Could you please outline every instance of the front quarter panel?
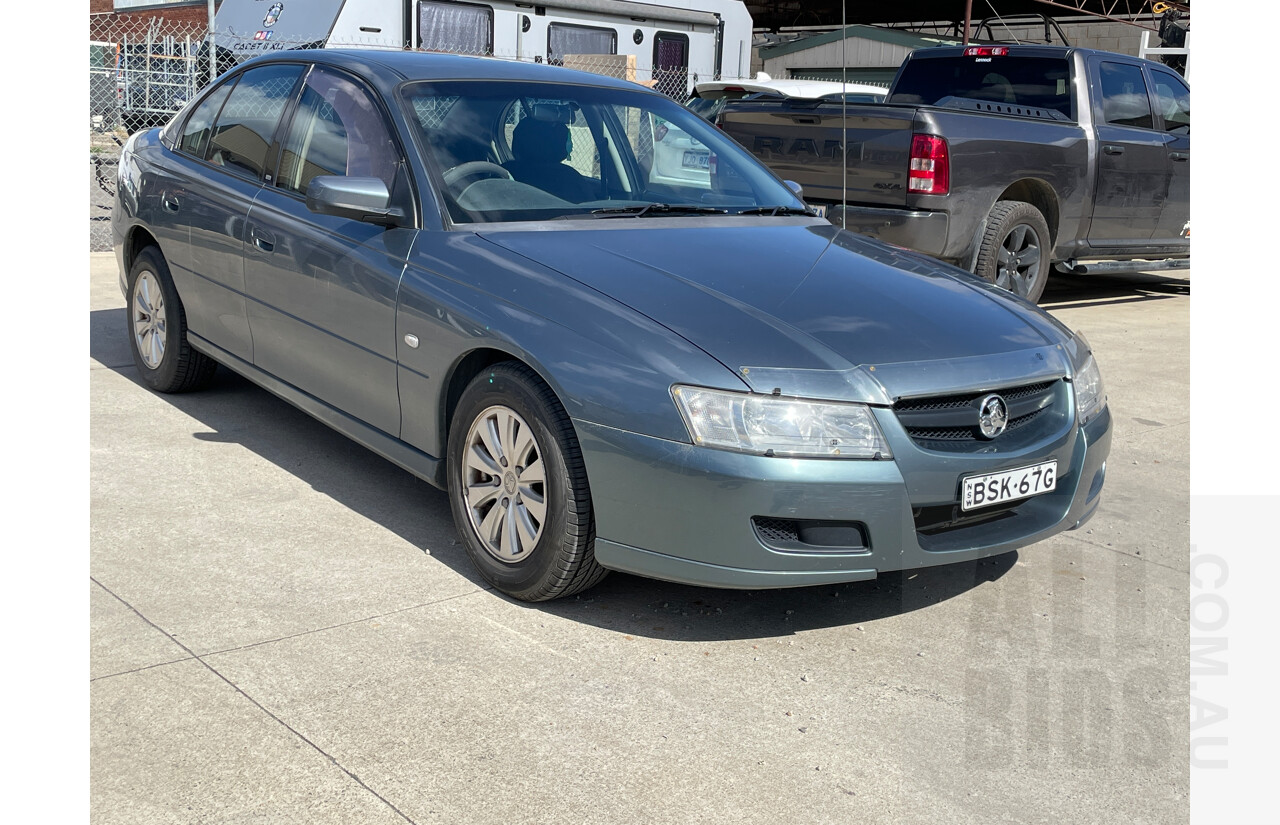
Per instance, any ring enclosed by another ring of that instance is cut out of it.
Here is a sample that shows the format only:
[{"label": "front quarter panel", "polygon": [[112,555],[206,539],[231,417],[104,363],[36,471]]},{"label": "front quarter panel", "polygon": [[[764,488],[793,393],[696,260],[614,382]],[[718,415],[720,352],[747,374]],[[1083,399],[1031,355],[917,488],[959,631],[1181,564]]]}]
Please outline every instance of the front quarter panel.
[{"label": "front quarter panel", "polygon": [[[527,363],[546,379],[573,419],[685,443],[690,439],[669,392],[676,382],[741,390],[747,389],[727,368],[676,334],[614,300],[551,269],[488,242],[471,232],[420,232],[401,285],[397,325],[403,440],[431,455],[443,456],[446,429],[445,406],[449,384],[463,358],[478,350],[497,350]],[[420,345],[411,348],[405,336],[415,335]],[[572,243],[572,232],[566,232],[566,243]]]}]

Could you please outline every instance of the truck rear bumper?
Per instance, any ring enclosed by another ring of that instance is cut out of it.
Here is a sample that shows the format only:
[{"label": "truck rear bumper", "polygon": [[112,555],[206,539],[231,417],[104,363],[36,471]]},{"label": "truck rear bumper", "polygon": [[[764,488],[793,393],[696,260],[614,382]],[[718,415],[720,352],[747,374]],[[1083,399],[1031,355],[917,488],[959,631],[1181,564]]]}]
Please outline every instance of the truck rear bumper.
[{"label": "truck rear bumper", "polygon": [[827,218],[834,224],[860,234],[936,257],[945,257],[950,217],[944,212],[921,211],[901,209],[834,205],[827,210]]}]

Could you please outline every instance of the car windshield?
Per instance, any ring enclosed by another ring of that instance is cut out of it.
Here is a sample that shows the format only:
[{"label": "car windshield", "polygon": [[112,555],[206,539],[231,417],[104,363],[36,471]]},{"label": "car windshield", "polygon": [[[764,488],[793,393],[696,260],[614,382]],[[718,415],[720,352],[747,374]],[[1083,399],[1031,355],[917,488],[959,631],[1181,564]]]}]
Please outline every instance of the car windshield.
[{"label": "car windshield", "polygon": [[784,214],[805,209],[804,204],[766,168],[713,126],[668,98],[639,91],[605,87],[501,81],[450,81],[411,83],[402,91],[422,148],[442,190],[451,218],[456,222],[494,222],[582,218],[594,219],[709,214]]}]

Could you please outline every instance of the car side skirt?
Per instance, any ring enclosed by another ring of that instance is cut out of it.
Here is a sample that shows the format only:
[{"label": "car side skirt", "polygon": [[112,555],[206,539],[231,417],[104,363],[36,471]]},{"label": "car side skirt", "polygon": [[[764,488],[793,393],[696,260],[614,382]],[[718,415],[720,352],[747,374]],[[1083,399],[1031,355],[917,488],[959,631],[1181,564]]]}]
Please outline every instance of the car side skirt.
[{"label": "car side skirt", "polygon": [[429,455],[335,408],[224,350],[188,330],[188,339],[192,347],[335,430],[430,484],[442,490],[448,487],[444,461]]}]

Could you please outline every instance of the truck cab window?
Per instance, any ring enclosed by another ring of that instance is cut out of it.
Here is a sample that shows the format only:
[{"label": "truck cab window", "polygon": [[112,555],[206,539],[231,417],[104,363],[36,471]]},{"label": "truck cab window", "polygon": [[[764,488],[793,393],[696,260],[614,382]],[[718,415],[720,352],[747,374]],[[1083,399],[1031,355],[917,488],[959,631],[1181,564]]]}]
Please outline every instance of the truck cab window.
[{"label": "truck cab window", "polygon": [[1102,62],[1099,66],[1102,96],[1103,120],[1110,124],[1150,129],[1154,127],[1147,89],[1140,66],[1110,62]]},{"label": "truck cab window", "polygon": [[935,105],[949,98],[978,100],[1055,110],[1068,118],[1072,117],[1072,99],[1068,90],[1070,69],[1066,59],[1016,56],[998,56],[990,58],[940,59],[913,59],[904,64],[891,95],[886,102],[910,105]]}]

